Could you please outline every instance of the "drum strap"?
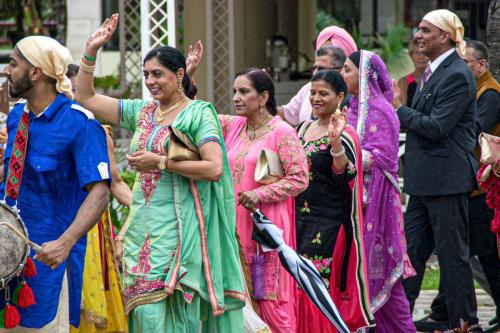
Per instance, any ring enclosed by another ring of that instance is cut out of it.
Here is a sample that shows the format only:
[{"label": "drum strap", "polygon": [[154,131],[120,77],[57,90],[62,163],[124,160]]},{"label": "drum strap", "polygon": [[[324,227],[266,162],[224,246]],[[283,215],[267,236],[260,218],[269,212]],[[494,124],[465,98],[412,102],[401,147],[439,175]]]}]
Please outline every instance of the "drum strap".
[{"label": "drum strap", "polygon": [[24,112],[19,122],[19,123],[14,142],[9,164],[6,185],[6,194],[14,200],[17,200],[19,194],[21,183],[27,147],[29,130],[30,116],[28,112]]}]

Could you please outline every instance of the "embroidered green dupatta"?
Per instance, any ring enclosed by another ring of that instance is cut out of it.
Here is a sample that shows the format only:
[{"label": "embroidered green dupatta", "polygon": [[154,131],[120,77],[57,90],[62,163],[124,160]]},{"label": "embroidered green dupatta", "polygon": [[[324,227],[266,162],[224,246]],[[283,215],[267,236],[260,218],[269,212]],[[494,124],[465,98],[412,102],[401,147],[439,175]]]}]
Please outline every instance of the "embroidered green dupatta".
[{"label": "embroidered green dupatta", "polygon": [[[199,181],[189,180],[179,175],[174,174],[173,188],[174,192],[175,212],[178,217],[182,217],[182,204],[180,195],[182,188],[188,186],[194,200],[199,229],[204,278],[200,282],[200,294],[202,298],[209,301],[213,316],[221,315],[224,311],[243,307],[245,298],[244,289],[240,266],[238,247],[236,239],[234,196],[232,179],[221,129],[214,107],[209,103],[198,100],[191,102],[177,117],[172,126],[175,130],[183,133],[198,147],[209,141],[215,141],[220,142],[223,156],[223,172],[219,182]],[[172,269],[167,276],[166,283],[167,290],[172,287],[176,270]]]}]

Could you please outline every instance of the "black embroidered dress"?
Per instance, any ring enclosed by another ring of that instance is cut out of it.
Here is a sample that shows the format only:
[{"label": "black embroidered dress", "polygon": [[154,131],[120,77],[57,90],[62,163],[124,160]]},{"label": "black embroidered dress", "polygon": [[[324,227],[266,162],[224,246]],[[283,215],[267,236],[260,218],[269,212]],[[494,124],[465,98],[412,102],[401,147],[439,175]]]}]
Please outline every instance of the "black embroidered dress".
[{"label": "black embroidered dress", "polygon": [[299,138],[304,148],[307,158],[309,169],[309,187],[295,199],[296,219],[296,230],[297,252],[311,260],[322,277],[326,285],[329,286],[333,250],[341,224],[350,230],[350,218],[352,202],[352,193],[349,183],[356,175],[354,157],[348,147],[344,146],[348,160],[348,164],[342,173],[337,173],[333,168],[333,158],[330,152],[331,147],[329,137],[325,136],[316,140],[306,141],[303,134],[312,122],[308,121],[299,126]]}]

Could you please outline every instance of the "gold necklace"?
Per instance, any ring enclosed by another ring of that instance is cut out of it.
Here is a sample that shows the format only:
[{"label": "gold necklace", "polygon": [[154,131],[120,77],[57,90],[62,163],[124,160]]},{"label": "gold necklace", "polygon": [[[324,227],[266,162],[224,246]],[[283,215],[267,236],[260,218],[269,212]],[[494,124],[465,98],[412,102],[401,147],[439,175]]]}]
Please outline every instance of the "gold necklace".
[{"label": "gold necklace", "polygon": [[252,140],[254,139],[256,135],[256,131],[263,127],[263,126],[267,124],[267,116],[260,124],[254,127],[252,127],[248,124],[248,120],[247,123],[247,134],[251,141]]},{"label": "gold necklace", "polygon": [[156,123],[161,123],[166,115],[175,109],[179,106],[184,102],[184,98],[180,100],[165,110],[161,110],[160,106],[158,111],[159,113],[159,115],[156,120],[158,122]]}]

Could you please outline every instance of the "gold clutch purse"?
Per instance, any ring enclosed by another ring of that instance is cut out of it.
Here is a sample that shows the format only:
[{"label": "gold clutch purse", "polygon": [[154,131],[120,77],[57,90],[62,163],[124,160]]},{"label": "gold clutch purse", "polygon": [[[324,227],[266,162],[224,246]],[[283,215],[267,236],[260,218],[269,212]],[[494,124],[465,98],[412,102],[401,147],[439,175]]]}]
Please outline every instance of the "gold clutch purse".
[{"label": "gold clutch purse", "polygon": [[169,127],[170,133],[170,142],[168,152],[168,159],[176,161],[193,160],[200,160],[201,157],[197,148],[194,144],[189,138],[189,137],[179,130],[173,127]]},{"label": "gold clutch purse", "polygon": [[254,180],[259,183],[266,184],[266,185],[275,182],[281,178],[284,177],[285,173],[278,154],[270,150],[264,149],[260,153],[257,162],[254,175]]}]

